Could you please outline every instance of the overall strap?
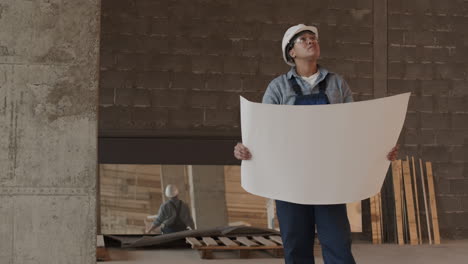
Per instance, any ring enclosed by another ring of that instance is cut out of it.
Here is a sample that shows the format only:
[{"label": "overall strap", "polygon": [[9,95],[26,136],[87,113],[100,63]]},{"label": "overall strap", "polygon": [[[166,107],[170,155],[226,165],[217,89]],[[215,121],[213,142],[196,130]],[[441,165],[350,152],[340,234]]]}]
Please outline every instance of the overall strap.
[{"label": "overall strap", "polygon": [[302,96],[303,94],[301,88],[297,82],[296,78],[293,75],[292,78],[290,80],[291,85],[293,89],[296,94],[297,95]]},{"label": "overall strap", "polygon": [[318,84],[319,86],[319,91],[324,93],[327,87],[327,78],[329,74],[327,74],[323,80]]},{"label": "overall strap", "polygon": [[[301,88],[297,82],[296,78],[294,76],[290,79],[290,83],[296,95],[302,96],[303,94]],[[327,79],[329,74],[327,74],[323,80],[319,82],[319,91],[321,92],[325,92],[327,85]]]}]

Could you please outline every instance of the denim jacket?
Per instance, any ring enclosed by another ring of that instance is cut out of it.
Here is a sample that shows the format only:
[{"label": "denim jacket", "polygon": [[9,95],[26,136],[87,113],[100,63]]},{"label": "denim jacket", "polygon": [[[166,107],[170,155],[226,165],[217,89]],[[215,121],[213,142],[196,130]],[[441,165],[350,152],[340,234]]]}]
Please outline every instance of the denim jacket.
[{"label": "denim jacket", "polygon": [[290,83],[291,78],[296,77],[297,82],[301,88],[304,95],[318,93],[319,91],[318,83],[324,79],[328,74],[326,93],[331,104],[353,102],[352,93],[348,85],[342,77],[319,66],[318,70],[319,74],[313,87],[306,81],[301,78],[297,73],[295,67],[292,67],[290,71],[272,80],[268,86],[263,98],[262,103],[271,104],[281,104],[294,105],[296,95]]}]

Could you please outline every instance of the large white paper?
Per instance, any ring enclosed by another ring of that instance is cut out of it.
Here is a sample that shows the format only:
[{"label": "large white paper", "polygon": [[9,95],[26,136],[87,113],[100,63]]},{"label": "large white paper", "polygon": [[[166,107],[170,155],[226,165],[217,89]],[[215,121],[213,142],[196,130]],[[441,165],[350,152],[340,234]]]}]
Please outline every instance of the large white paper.
[{"label": "large white paper", "polygon": [[241,97],[241,125],[243,144],[248,147],[253,159],[241,163],[241,182],[244,189],[253,194],[269,198],[302,204],[336,204],[353,202],[371,197],[380,191],[390,162],[385,157],[396,144],[405,119],[410,93],[366,101],[342,104],[322,105],[277,105],[254,103]]}]

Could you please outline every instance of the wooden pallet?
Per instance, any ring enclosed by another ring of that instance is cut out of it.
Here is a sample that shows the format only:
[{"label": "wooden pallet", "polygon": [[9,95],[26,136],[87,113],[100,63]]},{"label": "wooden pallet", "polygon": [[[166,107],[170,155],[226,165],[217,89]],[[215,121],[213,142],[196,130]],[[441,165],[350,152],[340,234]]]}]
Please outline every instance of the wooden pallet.
[{"label": "wooden pallet", "polygon": [[202,259],[213,259],[213,251],[232,251],[237,253],[240,258],[248,258],[250,253],[255,250],[260,250],[268,252],[274,257],[283,257],[283,250],[282,241],[280,236],[240,236],[238,237],[204,237],[200,238],[192,237],[187,237],[185,242],[191,244],[192,248],[198,250]]},{"label": "wooden pallet", "polygon": [[108,252],[106,248],[103,248],[100,247],[96,248],[96,261],[109,261],[111,260]]}]

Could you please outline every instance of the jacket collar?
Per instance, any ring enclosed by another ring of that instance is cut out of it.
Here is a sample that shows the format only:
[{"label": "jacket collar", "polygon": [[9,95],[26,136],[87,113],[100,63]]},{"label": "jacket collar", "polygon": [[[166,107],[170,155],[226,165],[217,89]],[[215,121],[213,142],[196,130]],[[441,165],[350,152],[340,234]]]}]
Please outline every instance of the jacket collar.
[{"label": "jacket collar", "polygon": [[[324,68],[319,65],[317,65],[318,67],[319,77],[318,75],[317,81],[320,81],[325,78],[325,77],[328,73],[328,70]],[[296,70],[296,67],[292,67],[288,72],[287,74],[287,78],[290,79],[293,77],[298,78],[302,77],[299,75],[298,74]]]}]

